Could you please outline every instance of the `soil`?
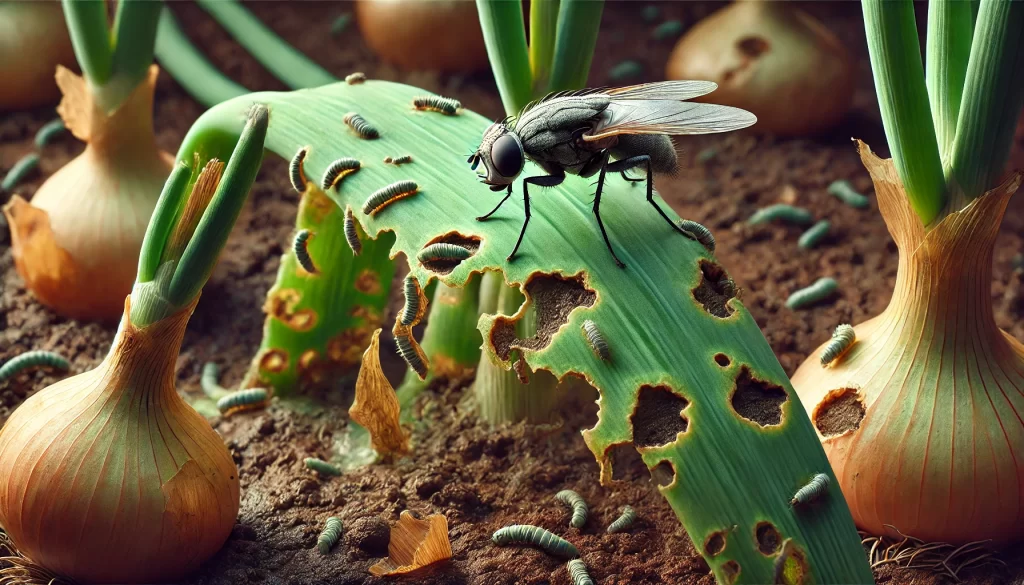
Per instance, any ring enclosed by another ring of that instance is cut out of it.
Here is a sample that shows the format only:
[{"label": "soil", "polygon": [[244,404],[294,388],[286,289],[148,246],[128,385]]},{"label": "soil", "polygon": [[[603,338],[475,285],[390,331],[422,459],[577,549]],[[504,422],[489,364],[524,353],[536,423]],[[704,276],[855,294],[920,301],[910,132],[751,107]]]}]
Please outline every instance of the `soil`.
[{"label": "soil", "polygon": [[[387,552],[387,528],[405,508],[423,515],[442,512],[448,519],[454,557],[449,565],[415,582],[443,584],[569,584],[563,563],[532,549],[494,547],[490,533],[508,523],[537,524],[569,538],[580,548],[597,584],[710,584],[715,581],[640,463],[629,468],[628,482],[611,490],[598,485],[598,469],[579,432],[595,423],[595,406],[578,409],[558,426],[489,428],[476,418],[461,379],[431,389],[417,403],[422,419],[414,428],[414,454],[394,464],[377,464],[331,479],[318,478],[301,465],[305,456],[329,457],[332,437],[344,432],[344,409],[329,405],[313,416],[274,404],[269,410],[213,421],[239,463],[243,492],[239,521],[226,547],[188,584],[378,584],[385,580],[368,575],[368,567]],[[742,297],[789,374],[841,322],[857,323],[880,312],[889,300],[896,274],[896,250],[874,205],[866,211],[847,207],[826,192],[827,184],[842,177],[870,196],[871,184],[848,138],[861,137],[881,153],[886,151],[871,81],[858,5],[845,3],[803,6],[821,17],[860,58],[853,110],[842,126],[817,139],[783,140],[744,134],[690,138],[683,143],[678,176],[658,178],[659,193],[682,215],[707,225],[718,239],[717,255],[742,290]],[[263,298],[273,281],[294,220],[297,201],[287,183],[284,160],[268,160],[191,321],[178,364],[180,391],[198,393],[201,364],[214,359],[222,365],[225,386],[240,380],[261,339]],[[333,18],[354,8],[351,4],[260,2],[248,6],[276,32],[338,76],[362,70],[370,77],[400,81],[459,98],[466,107],[496,118],[502,114],[493,79],[486,73],[469,76],[401,72],[379,61],[364,45],[354,23],[336,37],[329,32]],[[0,362],[32,348],[54,350],[70,358],[74,374],[100,362],[113,338],[114,327],[66,320],[38,305],[15,272],[4,229],[0,259]],[[673,41],[653,41],[636,2],[607,4],[590,85],[610,85],[609,70],[626,57],[642,63],[644,74],[636,81],[659,80]],[[194,4],[174,3],[171,7],[194,42],[226,74],[256,91],[285,89]],[[1013,272],[1012,258],[1023,250],[1024,199],[1012,202],[996,250],[992,290],[998,324],[1019,339],[1024,339],[1020,277]],[[745,225],[744,220],[757,208],[778,201],[795,203],[831,220],[834,228],[824,244],[811,252],[797,249],[798,228]],[[202,108],[161,72],[154,109],[159,144],[172,153]],[[55,116],[51,107],[5,116],[0,125],[0,172],[31,150],[34,131]],[[790,292],[826,275],[839,280],[841,293],[835,299],[798,312],[782,305]],[[39,173],[18,188],[26,197],[83,147],[68,135],[44,149]],[[31,393],[59,379],[39,371],[0,386],[0,423]],[[1024,580],[1024,556],[1019,548],[1001,553],[1008,567],[977,569],[964,575],[969,583],[996,585]],[[583,530],[568,529],[568,511],[552,498],[562,488],[576,489],[589,502],[592,519]],[[879,583],[936,585],[948,579],[923,572],[887,567],[876,574]],[[315,552],[315,540],[327,516],[342,518],[346,536],[329,556]],[[662,18],[680,18],[687,27],[717,6],[709,3],[661,3]],[[630,532],[608,536],[603,529],[627,503],[641,516]],[[1024,144],[1017,142],[1016,166],[1024,166]],[[708,148],[716,154],[704,163],[697,157]]]}]

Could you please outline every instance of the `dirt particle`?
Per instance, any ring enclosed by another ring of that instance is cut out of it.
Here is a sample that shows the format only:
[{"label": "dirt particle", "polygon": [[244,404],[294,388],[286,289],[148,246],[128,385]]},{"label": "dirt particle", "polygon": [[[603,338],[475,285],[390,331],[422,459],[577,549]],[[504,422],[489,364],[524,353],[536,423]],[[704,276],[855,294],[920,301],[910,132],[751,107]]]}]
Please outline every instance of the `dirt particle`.
[{"label": "dirt particle", "polygon": [[836,436],[858,429],[865,415],[865,407],[857,390],[852,388],[841,388],[828,393],[819,405],[815,408],[813,416],[814,423],[819,432],[826,437]]},{"label": "dirt particle", "polygon": [[734,309],[728,305],[728,301],[736,296],[735,285],[724,270],[719,265],[701,258],[699,262],[699,268],[701,272],[701,281],[691,292],[695,300],[710,314],[719,318],[727,318],[734,313]]},{"label": "dirt particle", "polygon": [[353,521],[350,528],[345,531],[345,541],[347,545],[355,547],[372,556],[387,556],[390,537],[390,529],[387,523],[378,517],[365,517]]},{"label": "dirt particle", "polygon": [[740,565],[734,560],[730,560],[722,565],[722,572],[725,583],[730,584],[735,583],[741,571]]},{"label": "dirt particle", "polygon": [[714,557],[723,552],[726,546],[728,530],[720,530],[710,534],[705,540],[703,549],[706,555],[710,557]]},{"label": "dirt particle", "polygon": [[742,417],[761,426],[780,425],[782,418],[782,406],[788,399],[788,395],[782,387],[753,377],[748,367],[744,366],[740,370],[731,399],[733,410]]},{"label": "dirt particle", "polygon": [[782,539],[778,530],[769,522],[759,522],[755,528],[755,536],[759,551],[766,556],[771,556],[777,553],[781,547]]},{"label": "dirt particle", "polygon": [[412,486],[419,497],[425,499],[438,492],[444,487],[445,482],[442,476],[436,473],[432,473],[423,476],[417,477],[412,481]]},{"label": "dirt particle", "polygon": [[537,330],[535,336],[525,339],[518,338],[515,328],[517,320],[510,317],[500,316],[496,319],[490,334],[490,341],[498,356],[505,360],[509,359],[511,351],[516,348],[538,350],[547,346],[558,329],[567,323],[569,315],[576,308],[593,306],[596,301],[596,292],[585,287],[582,274],[567,278],[560,275],[537,273],[530,277],[524,288],[524,292],[529,302],[534,303],[536,310]]},{"label": "dirt particle", "polygon": [[724,368],[724,367],[728,367],[731,363],[730,358],[726,354],[722,353],[717,353],[714,357],[715,362],[720,366]]}]

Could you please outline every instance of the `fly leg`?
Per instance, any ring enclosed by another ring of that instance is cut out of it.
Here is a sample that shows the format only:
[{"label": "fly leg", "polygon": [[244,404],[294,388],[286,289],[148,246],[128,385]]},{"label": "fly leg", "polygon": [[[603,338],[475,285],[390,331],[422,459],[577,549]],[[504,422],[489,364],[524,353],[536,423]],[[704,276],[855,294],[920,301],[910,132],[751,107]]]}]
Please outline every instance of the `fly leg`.
[{"label": "fly leg", "polygon": [[607,151],[602,154],[602,164],[597,184],[597,188],[594,200],[593,208],[597,221],[599,227],[607,247],[619,268],[626,268],[625,264],[619,260],[611,244],[601,218],[599,209],[601,200],[601,196],[604,185],[606,170],[612,167],[608,162],[608,155]]},{"label": "fly leg", "polygon": [[564,181],[565,177],[564,171],[560,171],[556,174],[530,177],[524,179],[523,185],[524,197],[525,219],[522,228],[515,246],[511,254],[507,257],[507,261],[511,262],[514,258],[523,240],[524,235],[531,216],[530,209],[530,202],[528,190],[528,184],[533,184],[542,187],[550,187],[559,185]]},{"label": "fly leg", "polygon": [[620,171],[620,173],[623,179],[631,183],[642,182],[646,179],[643,178],[632,178],[627,175],[626,171]]},{"label": "fly leg", "polygon": [[509,184],[507,188],[507,192],[504,198],[500,201],[496,207],[486,214],[482,216],[475,218],[478,221],[483,221],[487,219],[497,211],[505,202],[512,194],[512,184]]},{"label": "fly leg", "polygon": [[642,164],[646,166],[647,186],[647,200],[669,224],[678,232],[689,237],[689,234],[681,229],[675,222],[673,222],[653,198],[653,180],[652,175],[651,160],[649,155],[638,155],[610,163],[607,163],[602,170],[602,179],[603,177],[604,168],[614,172],[624,172],[632,168],[638,167]]}]

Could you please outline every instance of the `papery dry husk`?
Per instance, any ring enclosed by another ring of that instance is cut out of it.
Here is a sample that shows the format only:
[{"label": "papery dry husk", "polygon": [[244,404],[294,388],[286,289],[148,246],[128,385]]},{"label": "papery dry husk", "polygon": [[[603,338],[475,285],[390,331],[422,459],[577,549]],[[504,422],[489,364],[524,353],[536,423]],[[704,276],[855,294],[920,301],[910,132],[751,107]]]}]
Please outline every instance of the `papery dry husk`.
[{"label": "papery dry husk", "polygon": [[0,431],[0,477],[4,477],[4,489],[0,490],[0,522],[24,557],[49,570],[83,583],[148,583],[173,581],[191,572],[220,549],[234,525],[239,506],[239,484],[236,466],[223,442],[207,421],[180,398],[175,388],[175,364],[185,328],[196,303],[167,318],[140,330],[129,323],[127,301],[123,320],[110,353],[96,369],[62,380],[32,396],[15,411]]},{"label": "papery dry husk", "polygon": [[400,426],[400,406],[396,393],[383,372],[379,358],[379,336],[382,329],[377,329],[373,334],[369,347],[364,353],[355,388],[355,399],[349,410],[350,417],[369,432],[373,449],[381,456],[387,458],[409,452],[409,435]]},{"label": "papery dry husk", "polygon": [[959,543],[988,539],[1011,541],[1024,535],[1024,345],[995,326],[991,297],[993,249],[1007,203],[1022,181],[1019,173],[926,231],[910,206],[891,160],[880,160],[861,142],[860,155],[874,182],[879,208],[900,252],[897,283],[889,305],[882,314],[855,327],[857,342],[838,362],[824,370],[819,363],[820,347],[797,371],[791,380],[816,427],[858,526],[874,534],[898,536],[885,525],[922,540]]},{"label": "papery dry husk", "polygon": [[813,17],[787,3],[768,1],[741,1],[721,9],[698,23],[678,42],[666,66],[666,79],[697,79],[717,82],[719,88],[712,93],[696,100],[742,108],[756,114],[758,121],[753,130],[785,136],[804,136],[817,133],[832,127],[844,117],[852,102],[854,83],[855,61],[835,35]]},{"label": "papery dry husk", "polygon": [[401,513],[398,523],[392,527],[389,545],[389,557],[370,567],[371,574],[380,576],[417,574],[437,563],[449,560],[452,554],[448,533],[448,525],[445,516],[439,514],[428,516],[424,521],[417,518],[407,509]]},{"label": "papery dry husk", "polygon": [[120,315],[124,297],[132,291],[143,236],[174,159],[156,147],[151,118],[153,94],[158,69],[153,65],[148,76],[115,112],[107,116],[94,102],[84,79],[61,67],[55,76],[65,96],[58,110],[74,135],[89,144],[84,152],[51,176],[28,203],[16,196],[3,208],[11,228],[13,255],[18,272],[41,302],[64,316],[82,319],[113,321]]}]

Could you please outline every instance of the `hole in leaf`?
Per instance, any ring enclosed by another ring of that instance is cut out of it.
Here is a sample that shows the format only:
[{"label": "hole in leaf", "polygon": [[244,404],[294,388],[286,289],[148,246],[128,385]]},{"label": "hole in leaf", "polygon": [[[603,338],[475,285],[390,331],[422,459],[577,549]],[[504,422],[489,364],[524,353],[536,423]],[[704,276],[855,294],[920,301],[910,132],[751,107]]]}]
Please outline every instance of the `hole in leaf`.
[{"label": "hole in leaf", "polygon": [[728,318],[735,310],[728,306],[728,301],[736,296],[736,289],[735,284],[721,267],[712,262],[701,259],[699,265],[701,272],[701,280],[697,287],[693,288],[691,292],[695,300],[699,302],[708,313],[719,318]]},{"label": "hole in leaf", "polygon": [[714,357],[715,362],[722,367],[727,367],[731,364],[731,360],[726,354],[722,353],[717,353]]},{"label": "hole in leaf", "polygon": [[808,581],[809,567],[806,556],[802,550],[790,542],[788,546],[791,548],[789,554],[783,553],[784,557],[780,556],[776,561],[775,582],[776,585],[803,585]]},{"label": "hole in leaf", "polygon": [[289,355],[284,349],[266,349],[259,359],[259,369],[264,372],[277,373],[285,371],[288,367]]},{"label": "hole in leaf", "polygon": [[658,463],[655,467],[651,468],[651,476],[658,486],[663,487],[671,485],[675,480],[675,470],[671,463],[667,461],[663,461]]},{"label": "hole in leaf", "polygon": [[517,335],[515,327],[517,320],[506,316],[498,316],[490,333],[490,341],[497,355],[507,361],[512,350],[517,348],[537,350],[545,348],[560,327],[566,324],[571,311],[580,307],[592,307],[596,301],[596,292],[585,287],[582,275],[567,278],[559,275],[536,273],[529,278],[523,290],[528,301],[534,303],[536,318],[536,335],[522,340]]},{"label": "hole in leaf", "polygon": [[722,573],[726,584],[731,584],[735,583],[741,571],[740,565],[734,560],[730,560],[722,565]]},{"label": "hole in leaf", "polygon": [[[465,236],[457,232],[449,232],[449,233],[436,237],[425,244],[424,248],[436,244],[449,244],[463,248],[469,251],[471,256],[479,250],[481,243],[481,238],[474,236]],[[466,258],[458,259],[437,258],[429,260],[421,260],[422,265],[433,272],[441,274],[449,274]]]},{"label": "hole in leaf", "polygon": [[679,434],[685,432],[688,427],[688,421],[681,411],[688,405],[688,401],[672,392],[668,387],[643,385],[640,389],[635,410],[631,418],[633,433],[633,441],[637,448],[658,446],[674,442]]},{"label": "hole in leaf", "polygon": [[822,435],[828,437],[840,435],[858,429],[865,415],[865,408],[857,390],[852,388],[843,388],[830,391],[814,411],[813,418],[815,426]]},{"label": "hole in leaf", "polygon": [[777,553],[781,547],[782,542],[781,535],[771,522],[759,522],[756,526],[755,531],[755,535],[759,551],[766,556],[771,556]]},{"label": "hole in leaf", "polygon": [[749,36],[738,40],[736,43],[737,49],[743,53],[746,57],[753,58],[757,58],[770,49],[770,44],[764,38],[756,36]]},{"label": "hole in leaf", "polygon": [[721,530],[712,533],[707,537],[704,543],[704,551],[707,556],[714,557],[724,551],[728,534],[728,530]]},{"label": "hole in leaf", "polygon": [[650,474],[639,453],[632,443],[619,443],[612,446],[606,451],[608,459],[612,467],[612,481],[633,481],[647,478]]},{"label": "hole in leaf", "polygon": [[781,386],[757,379],[753,377],[748,367],[743,366],[736,380],[735,388],[731,398],[731,403],[734,411],[742,417],[761,426],[777,425],[781,423],[782,415],[782,406],[788,399],[787,393]]}]

